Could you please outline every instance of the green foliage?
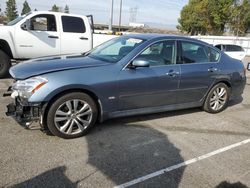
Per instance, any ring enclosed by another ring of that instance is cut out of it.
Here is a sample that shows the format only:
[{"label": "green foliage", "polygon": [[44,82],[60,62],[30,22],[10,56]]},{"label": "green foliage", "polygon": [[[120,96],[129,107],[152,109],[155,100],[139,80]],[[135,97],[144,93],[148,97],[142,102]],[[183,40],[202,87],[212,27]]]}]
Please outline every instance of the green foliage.
[{"label": "green foliage", "polygon": [[68,4],[67,6],[66,4],[64,11],[64,13],[70,13],[69,8]]},{"label": "green foliage", "polygon": [[235,0],[189,0],[189,3],[182,9],[180,18],[179,19],[179,24],[177,28],[182,31],[193,35],[202,34],[212,34],[219,35],[224,33],[227,26],[229,26],[234,32],[234,33],[238,32],[241,34],[245,33],[250,25],[250,6],[248,0],[244,0],[243,3],[236,7]]},{"label": "green foliage", "polygon": [[244,35],[250,27],[250,4],[248,0],[244,0],[242,4],[235,7],[230,17],[231,23],[230,27],[234,34],[238,36],[240,35]]},{"label": "green foliage", "polygon": [[188,5],[185,6],[181,12],[181,16],[179,20],[180,25],[177,27],[179,30],[187,32],[193,35],[200,34],[204,34],[208,31],[207,30],[206,26],[208,21],[206,16],[206,12],[205,5],[206,7],[205,1],[201,2],[200,0],[190,0]]},{"label": "green foliage", "polygon": [[21,15],[24,15],[30,12],[31,10],[31,9],[27,1],[25,0],[23,4],[23,7]]},{"label": "green foliage", "polygon": [[207,9],[209,11],[212,29],[212,34],[223,34],[225,30],[225,26],[230,23],[230,17],[233,7],[234,0],[209,0],[208,6]]},{"label": "green foliage", "polygon": [[60,12],[60,9],[55,3],[52,7],[51,11],[56,12]]},{"label": "green foliage", "polygon": [[7,0],[6,3],[6,13],[5,11],[8,21],[11,21],[18,17],[18,13],[16,5],[16,1],[14,0]]}]

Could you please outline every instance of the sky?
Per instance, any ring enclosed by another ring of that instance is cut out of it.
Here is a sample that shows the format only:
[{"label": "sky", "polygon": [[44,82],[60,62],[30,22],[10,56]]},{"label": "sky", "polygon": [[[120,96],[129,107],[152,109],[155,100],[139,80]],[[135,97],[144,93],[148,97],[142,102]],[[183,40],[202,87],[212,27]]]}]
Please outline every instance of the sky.
[{"label": "sky", "polygon": [[[180,14],[181,9],[188,3],[188,0],[133,0],[123,0],[122,24],[126,26],[129,22],[130,16],[130,9],[137,7],[136,22],[141,23],[160,25],[171,25],[175,27],[178,23],[178,19]],[[52,5],[55,4],[59,6],[64,8],[66,4],[70,7],[70,12],[83,15],[92,14],[94,18],[95,23],[100,23],[107,24],[109,21],[109,16],[111,0],[39,0],[27,0],[32,9],[45,10],[51,9]],[[119,10],[120,0],[114,0],[114,24],[118,24],[119,18]],[[20,14],[24,0],[16,0],[17,6]],[[0,5],[3,12],[5,9],[6,0],[0,0]]]}]

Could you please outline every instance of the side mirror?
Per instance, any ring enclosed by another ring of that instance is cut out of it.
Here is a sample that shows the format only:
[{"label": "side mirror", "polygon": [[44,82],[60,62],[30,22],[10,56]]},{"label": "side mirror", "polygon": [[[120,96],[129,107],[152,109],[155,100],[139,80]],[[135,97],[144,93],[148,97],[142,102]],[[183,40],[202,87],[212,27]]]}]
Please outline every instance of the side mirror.
[{"label": "side mirror", "polygon": [[135,68],[140,67],[149,67],[150,66],[150,62],[143,59],[136,59],[132,62],[132,66]]},{"label": "side mirror", "polygon": [[248,63],[247,70],[250,71],[250,63]]},{"label": "side mirror", "polygon": [[28,19],[25,21],[26,22],[22,24],[21,27],[22,29],[27,31],[30,30],[31,30],[31,23],[30,19]]}]

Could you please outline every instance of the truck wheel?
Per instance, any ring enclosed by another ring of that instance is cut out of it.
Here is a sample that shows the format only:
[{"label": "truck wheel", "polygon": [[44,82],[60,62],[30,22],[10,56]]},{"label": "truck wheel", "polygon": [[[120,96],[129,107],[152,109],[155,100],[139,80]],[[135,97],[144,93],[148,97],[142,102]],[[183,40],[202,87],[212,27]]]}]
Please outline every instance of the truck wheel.
[{"label": "truck wheel", "polygon": [[97,119],[97,108],[95,103],[91,97],[86,94],[79,92],[70,93],[66,94],[59,98],[54,102],[52,104],[49,108],[47,118],[47,125],[50,132],[54,135],[62,138],[69,139],[80,137],[84,135],[89,131],[91,127],[93,127]]},{"label": "truck wheel", "polygon": [[4,52],[1,50],[0,51],[0,78],[3,78],[7,76],[8,74],[9,69],[11,66],[11,60],[9,56]]},{"label": "truck wheel", "polygon": [[212,88],[208,94],[204,103],[203,108],[206,112],[216,114],[214,113],[218,113],[226,109],[228,105],[229,100],[229,96],[230,92],[228,86],[223,83],[219,83]]}]

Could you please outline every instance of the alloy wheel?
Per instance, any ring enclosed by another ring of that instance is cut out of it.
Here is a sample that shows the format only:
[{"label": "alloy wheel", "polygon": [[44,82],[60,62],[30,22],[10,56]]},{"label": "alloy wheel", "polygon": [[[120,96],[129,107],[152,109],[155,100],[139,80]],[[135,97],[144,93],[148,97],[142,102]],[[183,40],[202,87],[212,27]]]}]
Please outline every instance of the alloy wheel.
[{"label": "alloy wheel", "polygon": [[73,135],[78,134],[82,132],[86,129],[87,129],[91,122],[93,117],[93,112],[89,104],[86,102],[82,100],[76,99],[72,99],[74,100],[69,100],[59,106],[55,113],[54,118],[54,122],[58,130],[64,134],[69,135]]},{"label": "alloy wheel", "polygon": [[213,111],[218,111],[222,109],[226,103],[227,101],[227,90],[223,87],[219,87],[215,89],[210,99],[210,105],[211,109],[215,110]]}]

